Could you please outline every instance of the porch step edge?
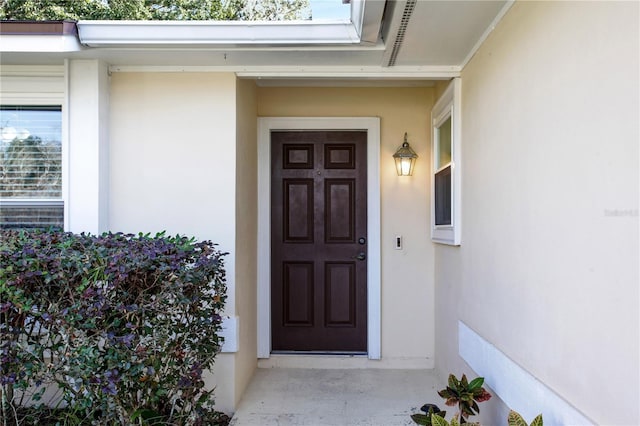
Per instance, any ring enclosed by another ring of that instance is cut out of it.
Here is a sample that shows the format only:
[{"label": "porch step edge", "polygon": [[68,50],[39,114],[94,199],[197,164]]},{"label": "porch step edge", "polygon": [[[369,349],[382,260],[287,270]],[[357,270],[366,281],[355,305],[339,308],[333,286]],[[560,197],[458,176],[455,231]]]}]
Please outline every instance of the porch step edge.
[{"label": "porch step edge", "polygon": [[374,360],[368,359],[366,355],[320,355],[298,354],[293,355],[287,354],[272,354],[270,358],[258,359],[258,368],[294,368],[317,369],[413,369],[430,370],[434,368],[434,360],[431,358],[405,357],[391,358],[383,358],[379,360]]}]

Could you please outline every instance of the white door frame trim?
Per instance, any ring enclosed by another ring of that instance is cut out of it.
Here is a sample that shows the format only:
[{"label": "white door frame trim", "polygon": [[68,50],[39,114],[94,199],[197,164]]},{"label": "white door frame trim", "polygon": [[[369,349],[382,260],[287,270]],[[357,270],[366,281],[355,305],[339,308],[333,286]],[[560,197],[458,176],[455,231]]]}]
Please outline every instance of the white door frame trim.
[{"label": "white door frame trim", "polygon": [[381,359],[381,253],[380,190],[380,119],[375,117],[262,117],[258,119],[258,204],[257,279],[257,358],[269,358],[271,353],[270,272],[271,257],[270,248],[270,191],[271,173],[270,132],[275,130],[367,130],[367,231],[368,235],[367,264],[367,276],[368,288],[367,293],[368,359]]}]

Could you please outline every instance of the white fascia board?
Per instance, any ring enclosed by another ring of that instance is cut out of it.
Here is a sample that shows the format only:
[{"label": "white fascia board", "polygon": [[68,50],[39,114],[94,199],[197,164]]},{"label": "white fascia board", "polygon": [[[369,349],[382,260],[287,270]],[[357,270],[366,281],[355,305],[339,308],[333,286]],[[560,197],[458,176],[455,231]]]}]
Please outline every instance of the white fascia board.
[{"label": "white fascia board", "polygon": [[332,66],[328,67],[316,66],[153,66],[111,65],[109,68],[110,72],[183,72],[234,72],[239,78],[262,79],[294,79],[298,78],[305,79],[311,78],[324,79],[339,79],[412,80],[447,80],[460,76],[461,69],[457,66],[408,66],[391,68],[379,66]]},{"label": "white fascia board", "polygon": [[303,67],[254,67],[253,69],[237,70],[236,73],[238,77],[243,78],[340,78],[345,79],[352,78],[399,79],[448,79],[460,76],[461,67],[453,66],[400,66],[396,67],[366,66],[322,67],[305,66]]},{"label": "white fascia board", "polygon": [[83,46],[78,41],[75,35],[30,35],[4,35],[0,36],[0,51],[3,53],[45,53],[68,52],[75,52],[83,50]]},{"label": "white fascia board", "polygon": [[360,42],[359,34],[351,22],[343,21],[315,23],[311,21],[274,22],[252,21],[78,21],[77,26],[81,44],[94,47],[135,46],[156,46],[195,45],[199,46],[232,45],[259,45],[342,44],[355,44]]}]

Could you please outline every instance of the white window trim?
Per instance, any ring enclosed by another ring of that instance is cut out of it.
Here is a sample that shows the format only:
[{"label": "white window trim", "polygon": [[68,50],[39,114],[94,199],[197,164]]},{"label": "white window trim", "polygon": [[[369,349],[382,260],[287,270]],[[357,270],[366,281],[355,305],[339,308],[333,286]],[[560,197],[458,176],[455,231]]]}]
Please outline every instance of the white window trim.
[{"label": "white window trim", "polygon": [[[454,78],[434,106],[431,116],[432,139],[431,192],[431,237],[433,242],[457,246],[461,244],[461,209],[462,205],[461,188],[461,78]],[[451,159],[451,225],[435,225],[435,176],[438,171],[437,164],[437,129],[448,117],[451,117],[451,136],[452,140]]]},{"label": "white window trim", "polygon": [[271,219],[270,221],[271,151],[270,135],[272,130],[367,130],[367,225],[368,229],[367,272],[368,290],[367,313],[368,328],[367,332],[368,348],[367,353],[368,359],[376,360],[381,358],[381,232],[380,209],[380,119],[376,117],[331,117],[309,118],[275,117],[258,118],[258,231],[257,254],[258,269],[257,280],[258,301],[257,312],[257,358],[269,358],[271,353],[271,317],[270,268],[271,262],[270,241]]},{"label": "white window trim", "polygon": [[61,142],[62,156],[62,186],[60,198],[25,198],[3,199],[2,204],[6,206],[30,205],[47,206],[45,205],[56,206],[62,205],[64,210],[63,215],[64,230],[67,230],[68,216],[67,190],[68,184],[68,166],[67,155],[68,151],[67,134],[67,115],[66,86],[67,74],[65,66],[47,66],[5,65],[0,71],[0,95],[1,103],[5,105],[36,106],[60,106],[62,110],[62,138]]}]

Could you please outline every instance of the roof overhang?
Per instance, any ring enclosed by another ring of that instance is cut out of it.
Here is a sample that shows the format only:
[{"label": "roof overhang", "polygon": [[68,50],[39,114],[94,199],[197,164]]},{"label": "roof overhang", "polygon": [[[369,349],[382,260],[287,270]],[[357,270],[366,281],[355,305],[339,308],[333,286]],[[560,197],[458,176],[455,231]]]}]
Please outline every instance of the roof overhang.
[{"label": "roof overhang", "polygon": [[0,35],[2,42],[1,52],[74,52],[82,49],[78,36],[76,24],[74,21],[3,21],[0,27]]},{"label": "roof overhang", "polygon": [[[78,34],[58,29],[51,32],[36,30],[28,23],[4,21],[0,24],[0,51],[3,65],[53,65],[76,59],[97,59],[108,65],[112,71],[152,71],[173,72],[206,71],[235,72],[239,77],[273,81],[277,84],[304,84],[303,79],[312,79],[321,83],[339,80],[349,84],[358,81],[413,81],[422,84],[428,80],[452,78],[459,75],[460,71],[512,4],[514,0],[432,1],[404,0],[350,0],[351,19],[339,21],[264,22],[192,21],[85,21],[66,23],[62,27],[77,28]],[[23,28],[32,28],[26,34]]]}]

